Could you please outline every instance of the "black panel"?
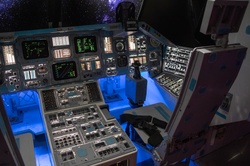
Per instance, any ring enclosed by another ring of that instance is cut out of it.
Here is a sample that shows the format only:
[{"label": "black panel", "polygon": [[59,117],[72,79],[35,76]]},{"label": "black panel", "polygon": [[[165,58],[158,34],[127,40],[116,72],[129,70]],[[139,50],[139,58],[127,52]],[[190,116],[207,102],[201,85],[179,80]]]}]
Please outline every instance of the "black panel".
[{"label": "black panel", "polygon": [[213,42],[210,38],[210,36],[206,36],[199,33],[199,23],[202,18],[203,10],[206,4],[206,0],[158,0],[157,2],[153,1],[145,1],[139,17],[139,21],[144,21],[158,31],[164,36],[171,41],[177,45],[189,47],[194,47],[202,45],[213,44]]}]

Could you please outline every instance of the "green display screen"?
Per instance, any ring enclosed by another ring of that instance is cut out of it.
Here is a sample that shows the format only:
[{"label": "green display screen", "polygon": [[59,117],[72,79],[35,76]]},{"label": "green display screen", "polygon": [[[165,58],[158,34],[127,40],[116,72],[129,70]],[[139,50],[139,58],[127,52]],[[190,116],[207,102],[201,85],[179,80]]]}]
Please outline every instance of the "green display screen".
[{"label": "green display screen", "polygon": [[74,61],[69,61],[71,62],[65,62],[53,64],[52,67],[53,72],[54,80],[58,81],[62,80],[75,78],[77,77],[77,73],[76,64]]},{"label": "green display screen", "polygon": [[97,51],[97,47],[96,38],[95,36],[81,36],[79,37],[75,37],[74,40],[75,47],[76,53],[82,53],[95,52]]},{"label": "green display screen", "polygon": [[48,44],[46,40],[33,40],[31,41],[23,41],[22,44],[23,55],[24,59],[28,60],[33,59],[45,58],[49,57]]}]

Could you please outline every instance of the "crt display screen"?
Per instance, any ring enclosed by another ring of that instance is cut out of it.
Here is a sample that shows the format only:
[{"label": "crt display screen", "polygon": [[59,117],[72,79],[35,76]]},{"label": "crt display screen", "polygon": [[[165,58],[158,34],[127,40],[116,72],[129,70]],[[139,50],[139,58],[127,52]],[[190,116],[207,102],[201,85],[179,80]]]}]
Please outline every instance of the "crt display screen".
[{"label": "crt display screen", "polygon": [[57,63],[52,65],[52,69],[54,78],[54,80],[58,81],[63,80],[75,78],[77,77],[77,73],[76,64],[74,61],[68,61],[70,62],[65,62]]},{"label": "crt display screen", "polygon": [[48,44],[46,40],[33,40],[31,41],[23,41],[22,44],[23,55],[24,59],[28,60],[33,59],[45,58],[49,57]]},{"label": "crt display screen", "polygon": [[79,37],[75,37],[74,40],[75,47],[76,53],[82,53],[95,52],[97,51],[97,47],[96,38],[95,36],[81,36]]}]

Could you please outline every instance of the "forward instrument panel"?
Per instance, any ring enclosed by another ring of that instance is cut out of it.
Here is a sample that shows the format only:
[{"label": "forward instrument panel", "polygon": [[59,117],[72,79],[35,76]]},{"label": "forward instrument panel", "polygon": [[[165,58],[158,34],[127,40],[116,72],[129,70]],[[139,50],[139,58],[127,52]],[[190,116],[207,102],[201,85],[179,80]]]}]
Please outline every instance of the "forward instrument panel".
[{"label": "forward instrument panel", "polygon": [[0,55],[2,63],[1,72],[4,77],[0,83],[1,88],[3,93],[23,90],[28,89],[34,89],[75,82],[85,81],[110,76],[122,75],[133,71],[132,63],[137,59],[141,64],[141,71],[151,70],[157,67],[159,73],[160,62],[162,58],[162,44],[156,40],[152,43],[152,38],[146,35],[139,30],[125,35],[119,32],[123,31],[120,23],[111,24],[98,25],[69,28],[65,30],[59,29],[49,29],[42,31],[24,32],[13,34],[7,38],[2,37],[0,43]]}]

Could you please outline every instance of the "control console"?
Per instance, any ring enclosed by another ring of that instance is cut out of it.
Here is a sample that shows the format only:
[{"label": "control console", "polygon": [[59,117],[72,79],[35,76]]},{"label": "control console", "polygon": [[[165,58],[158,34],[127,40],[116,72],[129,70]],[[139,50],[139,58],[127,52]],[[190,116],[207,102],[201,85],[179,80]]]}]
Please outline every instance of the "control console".
[{"label": "control console", "polygon": [[140,71],[158,71],[155,73],[160,73],[163,47],[162,43],[138,30],[128,34],[124,35],[121,23],[108,24],[85,26],[61,29],[46,29],[41,31],[37,30],[31,31],[25,31],[18,33],[10,34],[10,37],[2,36],[0,42],[0,58],[1,62],[0,72],[5,76],[0,82],[0,86],[2,93],[12,92],[30,89],[38,89],[57,85],[61,85],[74,82],[79,82],[91,80],[95,80],[100,78],[127,74],[134,71],[132,64],[137,60],[141,63]]},{"label": "control console", "polygon": [[88,82],[64,86],[54,87],[39,90],[39,95],[41,99],[42,115],[46,128],[47,137],[55,165],[113,165],[119,164],[126,165],[136,165],[136,160],[137,150],[116,119],[111,116],[108,111],[108,108],[105,104],[98,83],[94,81],[88,81]]},{"label": "control console", "polygon": [[184,78],[185,77],[189,61],[191,56],[192,48],[182,47],[175,47],[167,46],[163,60],[163,72],[159,75],[155,77],[156,82],[163,88],[172,95],[177,98],[179,97],[183,82]]}]

